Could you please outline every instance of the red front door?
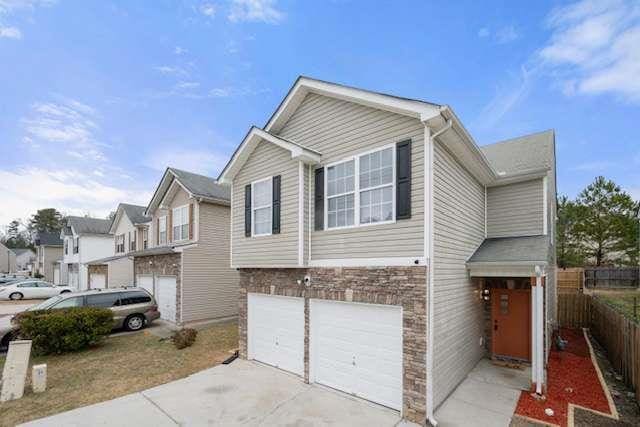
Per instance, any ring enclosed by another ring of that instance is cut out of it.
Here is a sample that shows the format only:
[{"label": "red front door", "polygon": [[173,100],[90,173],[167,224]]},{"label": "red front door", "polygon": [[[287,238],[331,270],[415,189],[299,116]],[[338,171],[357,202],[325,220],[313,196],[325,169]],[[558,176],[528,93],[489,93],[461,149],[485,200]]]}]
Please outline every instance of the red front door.
[{"label": "red front door", "polygon": [[492,352],[494,356],[499,356],[528,361],[531,361],[531,315],[530,306],[531,294],[529,290],[492,289]]}]

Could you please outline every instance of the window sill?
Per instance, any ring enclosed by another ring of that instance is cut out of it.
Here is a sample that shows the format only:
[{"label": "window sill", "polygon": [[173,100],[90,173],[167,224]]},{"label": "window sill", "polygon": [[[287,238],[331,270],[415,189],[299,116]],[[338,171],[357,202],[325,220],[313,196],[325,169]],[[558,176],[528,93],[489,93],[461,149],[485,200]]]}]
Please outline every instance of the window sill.
[{"label": "window sill", "polygon": [[398,220],[390,220],[386,221],[362,224],[347,226],[326,228],[322,230],[313,230],[314,232],[347,230],[349,229],[366,228],[376,226],[386,225],[391,224],[395,224]]}]

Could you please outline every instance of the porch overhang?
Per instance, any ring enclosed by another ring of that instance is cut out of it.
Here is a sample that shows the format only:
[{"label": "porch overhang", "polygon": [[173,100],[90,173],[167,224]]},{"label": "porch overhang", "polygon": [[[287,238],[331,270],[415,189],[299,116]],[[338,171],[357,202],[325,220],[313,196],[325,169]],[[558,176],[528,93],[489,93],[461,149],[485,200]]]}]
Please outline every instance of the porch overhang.
[{"label": "porch overhang", "polygon": [[534,277],[547,267],[549,256],[549,236],[545,235],[529,236],[490,238],[485,239],[475,252],[468,260],[466,264],[471,277]]}]

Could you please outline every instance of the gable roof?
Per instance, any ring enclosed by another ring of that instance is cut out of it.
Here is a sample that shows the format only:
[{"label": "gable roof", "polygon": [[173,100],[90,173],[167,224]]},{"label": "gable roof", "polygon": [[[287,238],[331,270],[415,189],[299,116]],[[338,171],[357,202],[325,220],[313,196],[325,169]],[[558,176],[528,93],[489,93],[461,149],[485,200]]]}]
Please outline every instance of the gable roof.
[{"label": "gable roof", "polygon": [[165,172],[151,200],[144,213],[148,215],[159,206],[165,194],[174,181],[187,191],[191,197],[202,199],[214,203],[218,203],[224,205],[230,205],[231,192],[229,187],[219,182],[213,178],[171,167],[168,167]]},{"label": "gable roof", "polygon": [[499,176],[506,176],[529,171],[544,170],[552,168],[554,160],[555,140],[555,133],[553,129],[540,132],[511,139],[479,147],[486,157],[491,165],[497,172]]},{"label": "gable roof", "polygon": [[59,232],[38,232],[35,241],[36,246],[62,246],[63,244],[61,237]]},{"label": "gable roof", "polygon": [[109,232],[113,234],[116,230],[116,227],[120,220],[122,215],[126,215],[134,226],[147,223],[151,221],[151,217],[145,215],[146,207],[132,204],[120,203],[117,208],[116,213],[111,224]]},{"label": "gable roof", "polygon": [[73,232],[78,235],[83,234],[109,234],[109,232],[112,221],[107,219],[102,219],[86,217],[69,216],[66,218],[68,226],[73,230]]},{"label": "gable roof", "polygon": [[225,183],[230,183],[233,178],[241,168],[250,155],[261,141],[271,143],[284,149],[290,151],[292,159],[298,159],[311,164],[319,163],[322,155],[316,151],[303,146],[287,139],[276,136],[254,126],[252,126],[240,145],[236,149],[231,158],[219,176],[219,181]]}]

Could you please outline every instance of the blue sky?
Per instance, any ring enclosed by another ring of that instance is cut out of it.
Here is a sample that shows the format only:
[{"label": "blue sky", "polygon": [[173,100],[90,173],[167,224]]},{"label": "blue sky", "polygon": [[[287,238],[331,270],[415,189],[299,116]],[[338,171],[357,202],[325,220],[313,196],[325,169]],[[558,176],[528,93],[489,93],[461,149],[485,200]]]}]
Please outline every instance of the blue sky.
[{"label": "blue sky", "polygon": [[263,125],[299,74],[379,91],[451,105],[480,145],[554,127],[557,133],[558,193],[574,196],[599,173],[608,176],[640,199],[640,144],[637,137],[640,120],[640,3],[626,0],[565,2],[494,2],[460,1],[442,8],[442,2],[290,1],[245,0],[207,1],[130,1],[0,0],[0,225],[14,218],[26,218],[38,208],[53,206],[66,213],[105,215],[121,201],[146,204],[167,164],[216,176],[251,124]]}]

